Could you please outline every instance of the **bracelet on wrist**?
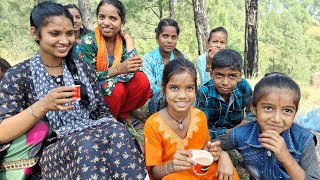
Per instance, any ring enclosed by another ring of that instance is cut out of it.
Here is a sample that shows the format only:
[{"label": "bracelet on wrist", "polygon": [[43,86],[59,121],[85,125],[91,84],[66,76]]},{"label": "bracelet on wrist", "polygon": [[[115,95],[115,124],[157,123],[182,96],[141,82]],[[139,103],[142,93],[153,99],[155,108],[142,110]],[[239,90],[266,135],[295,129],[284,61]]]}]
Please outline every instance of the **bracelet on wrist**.
[{"label": "bracelet on wrist", "polygon": [[165,171],[168,176],[170,173],[168,169],[168,163],[171,161],[168,161],[165,165]]},{"label": "bracelet on wrist", "polygon": [[35,115],[33,110],[31,105],[29,108],[29,110],[32,116],[36,119],[40,118],[39,117]]}]

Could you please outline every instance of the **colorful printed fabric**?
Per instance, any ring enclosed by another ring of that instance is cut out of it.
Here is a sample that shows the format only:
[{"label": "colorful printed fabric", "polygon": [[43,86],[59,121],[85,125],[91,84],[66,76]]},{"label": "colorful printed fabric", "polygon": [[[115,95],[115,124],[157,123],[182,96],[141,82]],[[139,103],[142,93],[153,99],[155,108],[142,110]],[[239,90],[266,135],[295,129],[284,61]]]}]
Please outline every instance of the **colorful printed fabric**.
[{"label": "colorful printed fabric", "polygon": [[126,129],[124,125],[114,121],[110,121],[95,127],[60,138],[56,143],[50,145],[44,149],[42,157],[40,161],[40,166],[43,167],[42,172],[42,179],[49,179],[110,179],[114,180],[119,179],[143,179],[146,177],[147,173],[144,162],[143,155],[139,149],[135,139]]},{"label": "colorful printed fabric", "polygon": [[[146,122],[144,131],[145,141],[145,151],[146,165],[148,168],[159,165],[164,164],[169,161],[173,159],[173,156],[177,149],[183,149],[187,150],[194,149],[203,149],[204,145],[210,140],[207,124],[206,116],[202,111],[196,108],[190,107],[191,116],[190,125],[189,124],[187,135],[184,139],[175,134],[158,113],[153,114]],[[192,168],[187,170],[181,171],[167,175],[162,179],[216,179],[215,175],[214,175],[217,168],[217,162],[215,162],[211,165],[207,174],[203,176],[198,176],[193,172]]]},{"label": "colorful printed fabric", "polygon": [[[77,59],[79,59],[83,60],[87,62],[95,68],[93,69],[97,69],[96,65],[97,61],[96,59],[98,51],[98,46],[94,31],[92,32],[87,34],[81,38],[81,43],[79,46],[78,53],[77,51],[78,56]],[[110,96],[117,82],[126,82],[130,81],[133,77],[134,73],[123,74],[110,78],[108,74],[108,69],[103,71],[97,72],[98,80],[101,86],[101,88],[103,95],[105,95]],[[123,41],[122,50],[121,62],[123,62],[127,59],[134,55],[134,54],[137,55],[136,49],[131,50],[133,51],[127,52],[126,48],[125,41]],[[109,68],[113,65],[114,57],[112,56],[107,56],[107,58],[109,62],[108,68]]]},{"label": "colorful printed fabric", "polygon": [[4,151],[0,158],[0,179],[27,179],[32,177],[33,172],[33,168],[37,163],[39,159],[38,154],[41,149],[42,149],[43,141],[48,135],[52,134],[52,132],[49,128],[48,123],[41,121],[38,123],[26,133],[21,136],[10,143],[10,147]]}]

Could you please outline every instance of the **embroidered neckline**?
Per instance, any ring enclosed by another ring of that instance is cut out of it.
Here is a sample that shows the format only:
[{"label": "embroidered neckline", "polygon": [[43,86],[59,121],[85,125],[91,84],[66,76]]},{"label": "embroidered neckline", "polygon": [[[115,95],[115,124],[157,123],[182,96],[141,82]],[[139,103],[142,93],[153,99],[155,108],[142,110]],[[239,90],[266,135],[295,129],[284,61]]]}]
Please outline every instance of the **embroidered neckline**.
[{"label": "embroidered neckline", "polygon": [[191,108],[190,109],[190,123],[188,128],[187,135],[185,138],[182,138],[175,133],[159,115],[157,116],[159,117],[154,118],[154,122],[158,122],[159,123],[159,127],[158,128],[159,132],[163,132],[164,139],[169,139],[170,143],[172,144],[176,143],[176,149],[184,149],[188,144],[188,139],[191,138],[192,138],[194,132],[198,131],[199,129],[198,125],[196,124],[201,120],[196,114],[200,111],[199,109]]}]

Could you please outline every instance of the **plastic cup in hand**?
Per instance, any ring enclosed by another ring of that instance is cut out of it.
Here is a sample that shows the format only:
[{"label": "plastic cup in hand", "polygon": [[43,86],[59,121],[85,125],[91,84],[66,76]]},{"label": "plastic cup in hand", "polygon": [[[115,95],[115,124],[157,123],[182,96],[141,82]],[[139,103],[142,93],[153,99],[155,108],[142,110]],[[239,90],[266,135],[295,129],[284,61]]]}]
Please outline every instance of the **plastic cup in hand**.
[{"label": "plastic cup in hand", "polygon": [[77,101],[80,101],[81,100],[80,85],[75,85],[70,87],[75,87],[76,89],[71,92],[73,92],[77,93],[73,96],[71,97],[73,98],[77,98]]},{"label": "plastic cup in hand", "polygon": [[193,154],[192,159],[195,163],[195,165],[193,165],[193,170],[195,174],[200,175],[205,175],[209,169],[209,168],[213,161],[213,157],[212,156],[208,151],[202,150],[193,150],[192,153]]}]

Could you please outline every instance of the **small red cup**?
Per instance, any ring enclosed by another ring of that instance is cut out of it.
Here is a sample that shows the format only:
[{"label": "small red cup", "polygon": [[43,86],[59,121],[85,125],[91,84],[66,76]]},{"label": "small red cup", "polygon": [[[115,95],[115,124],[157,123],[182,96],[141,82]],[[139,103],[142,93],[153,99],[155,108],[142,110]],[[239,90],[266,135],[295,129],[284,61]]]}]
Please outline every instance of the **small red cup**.
[{"label": "small red cup", "polygon": [[209,169],[211,164],[212,164],[213,160],[213,158],[211,154],[207,151],[203,150],[193,150],[192,153],[193,154],[192,159],[195,163],[195,165],[193,165],[193,169],[194,173],[201,176],[201,175],[205,175]]},{"label": "small red cup", "polygon": [[81,85],[75,85],[70,87],[75,87],[76,89],[72,91],[76,93],[73,97],[72,95],[72,98],[77,98],[77,101],[81,100],[80,86]]}]

